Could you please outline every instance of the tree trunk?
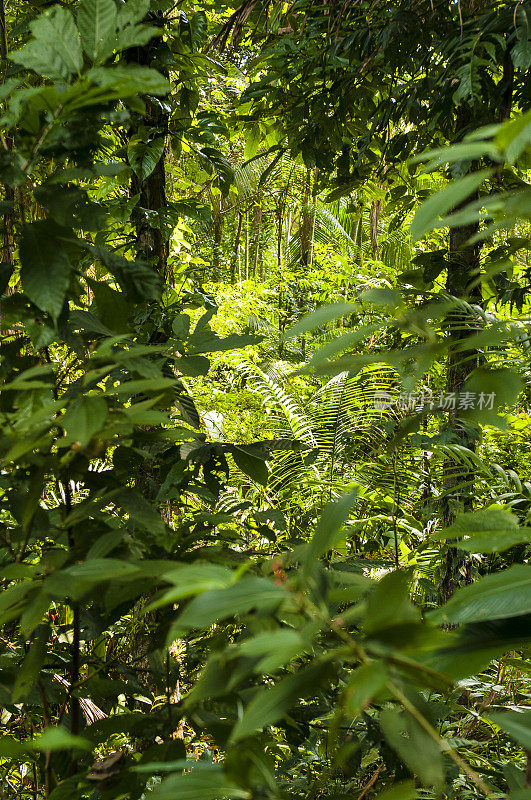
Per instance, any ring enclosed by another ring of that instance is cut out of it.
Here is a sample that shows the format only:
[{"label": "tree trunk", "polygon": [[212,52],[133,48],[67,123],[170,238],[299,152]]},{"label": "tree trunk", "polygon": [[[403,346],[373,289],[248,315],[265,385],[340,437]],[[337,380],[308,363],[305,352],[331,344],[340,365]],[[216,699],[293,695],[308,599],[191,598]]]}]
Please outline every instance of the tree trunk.
[{"label": "tree trunk", "polygon": [[216,281],[220,278],[219,270],[220,266],[221,248],[223,233],[224,220],[221,207],[221,201],[218,196],[214,204],[213,231],[213,259],[212,263],[213,269],[213,280]]},{"label": "tree trunk", "polygon": [[253,270],[253,278],[256,279],[258,272],[260,253],[260,248],[262,224],[262,209],[260,203],[255,203],[254,208],[253,220],[255,229],[254,234],[254,247]]},{"label": "tree trunk", "polygon": [[[479,244],[467,244],[480,228],[477,222],[469,225],[450,228],[447,279],[446,288],[449,295],[478,305],[482,299],[481,285],[478,281],[480,248]],[[458,395],[467,379],[478,363],[478,351],[457,349],[477,330],[477,322],[471,312],[459,310],[450,314],[446,321],[446,326],[450,340],[447,364],[447,392]],[[443,467],[443,489],[445,493],[442,509],[442,521],[445,528],[455,520],[457,512],[472,510],[474,472],[469,470],[464,471],[453,462],[447,459]],[[447,547],[445,554],[445,561],[441,584],[441,597],[445,602],[452,596],[460,581],[459,575],[468,584],[471,580],[471,567],[469,558],[454,547]],[[459,444],[473,450],[475,446],[475,438],[471,430],[460,417],[458,410],[450,412],[448,424]],[[471,121],[468,110],[459,109],[456,122],[457,132],[463,131]],[[468,200],[455,209],[455,211],[467,204]],[[465,482],[465,487],[457,488]]]},{"label": "tree trunk", "polygon": [[239,253],[241,233],[243,221],[243,215],[240,210],[238,213],[238,223],[237,230],[235,238],[232,257],[230,267],[230,278],[231,284],[235,284],[235,277],[236,269],[239,259]]},{"label": "tree trunk", "polygon": [[[1,261],[12,266],[14,265],[14,213],[15,191],[13,187],[4,184],[4,200],[6,207],[3,216],[2,250]],[[8,57],[7,36],[7,31],[5,13],[4,0],[0,0],[0,54],[1,76],[1,84],[5,84]],[[11,137],[6,137],[5,144],[9,151],[12,147],[13,143]]]},{"label": "tree trunk", "polygon": [[[131,182],[131,192],[133,196],[139,194],[139,201],[133,213],[133,218],[136,230],[138,257],[151,263],[165,280],[169,280],[168,267],[169,244],[164,240],[162,215],[160,214],[166,207],[166,171],[165,167],[166,147],[151,174],[143,182],[134,173]],[[146,110],[145,115],[139,119],[139,125],[148,128],[151,134],[166,138],[168,130],[169,116],[166,105],[148,97],[142,97]],[[132,48],[127,54],[127,61],[148,67],[153,61],[156,50],[160,45],[159,39],[155,39],[143,47]],[[156,26],[163,28],[165,23],[163,14],[154,11],[146,20]],[[145,211],[155,212],[159,215],[157,227],[152,226],[153,214],[146,214]]]}]

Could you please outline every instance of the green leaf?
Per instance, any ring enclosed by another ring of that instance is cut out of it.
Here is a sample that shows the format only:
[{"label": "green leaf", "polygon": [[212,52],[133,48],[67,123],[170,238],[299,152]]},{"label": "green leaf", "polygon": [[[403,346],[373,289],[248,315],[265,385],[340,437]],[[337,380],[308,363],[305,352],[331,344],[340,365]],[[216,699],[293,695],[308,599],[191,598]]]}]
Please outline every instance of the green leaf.
[{"label": "green leaf", "polygon": [[262,341],[262,337],[250,334],[232,334],[226,337],[222,338],[216,335],[213,331],[208,329],[204,330],[196,331],[188,338],[187,354],[209,353],[227,351],[235,349],[240,349],[252,344],[257,344]]},{"label": "green leaf", "polygon": [[209,591],[193,599],[186,607],[177,620],[177,626],[184,631],[195,628],[202,628],[226,618],[256,610],[266,612],[270,612],[279,606],[285,598],[285,592],[268,579],[256,576],[244,576],[235,584],[227,588]]},{"label": "green leaf", "polygon": [[315,532],[308,546],[306,557],[306,568],[310,568],[314,561],[321,555],[331,549],[340,537],[340,530],[348,518],[357,498],[357,490],[343,496],[337,501],[329,503],[325,508],[317,524]]},{"label": "green leaf", "polygon": [[420,613],[412,604],[409,598],[409,584],[410,576],[408,570],[398,569],[383,576],[369,596],[367,604],[367,611],[364,622],[364,629],[371,634],[393,626],[418,622]]},{"label": "green leaf", "polygon": [[492,170],[481,170],[467,175],[459,180],[453,181],[444,189],[429,198],[424,203],[416,213],[410,228],[410,234],[414,240],[419,239],[424,234],[436,227],[439,219],[473,194],[492,173]]},{"label": "green leaf", "polygon": [[433,786],[438,790],[442,789],[444,777],[440,747],[416,720],[407,712],[398,712],[387,708],[380,714],[380,723],[386,738],[389,743],[407,765],[420,779],[424,784]]},{"label": "green leaf", "polygon": [[72,734],[63,727],[55,727],[51,726],[45,729],[43,734],[32,741],[33,749],[41,752],[67,750],[71,749],[92,750],[93,746],[90,742],[82,737]]},{"label": "green leaf", "polygon": [[127,150],[128,161],[140,181],[144,181],[152,173],[163,154],[164,150],[164,139],[161,137],[147,142],[143,140],[142,136],[137,134],[131,138]]},{"label": "green leaf", "polygon": [[148,606],[147,611],[178,602],[185,598],[205,592],[225,588],[235,583],[237,574],[220,565],[207,563],[194,563],[177,565],[160,575],[162,579],[176,585],[166,591]]},{"label": "green leaf", "polygon": [[244,158],[246,161],[254,157],[258,149],[260,142],[261,137],[259,123],[255,123],[250,130],[246,142],[244,152]]},{"label": "green leaf", "polygon": [[20,742],[13,737],[8,735],[0,736],[0,757],[5,758],[17,758],[27,753],[28,752],[26,744]]},{"label": "green leaf", "polygon": [[106,558],[93,558],[84,562],[69,567],[62,572],[68,576],[85,583],[98,583],[121,578],[128,575],[138,572],[138,566],[123,560]]},{"label": "green leaf", "polygon": [[429,618],[437,624],[451,624],[498,619],[515,616],[520,616],[531,613],[531,565],[515,565],[499,573],[488,575],[482,578],[474,584],[460,588],[446,605],[430,613]]},{"label": "green leaf", "polygon": [[144,19],[150,8],[150,0],[127,0],[127,2],[120,7],[118,14],[118,22],[120,27],[124,27],[128,24],[134,24]]},{"label": "green leaf", "polygon": [[13,690],[13,702],[15,703],[26,697],[33,688],[41,670],[47,653],[47,645],[50,632],[49,625],[42,625],[38,630],[33,640],[30,645],[21,667],[17,674]]},{"label": "green leaf", "polygon": [[250,735],[275,722],[285,715],[296,702],[301,698],[315,693],[325,665],[321,663],[313,665],[283,679],[274,685],[260,690],[255,695],[234,727],[229,741],[234,743]]},{"label": "green leaf", "polygon": [[157,510],[136,490],[128,489],[119,494],[116,501],[129,515],[131,522],[143,528],[153,535],[155,539],[159,544],[163,544],[166,539],[166,528]]},{"label": "green leaf", "polygon": [[498,509],[487,509],[476,512],[470,512],[459,514],[453,524],[445,530],[432,534],[431,539],[436,540],[452,539],[466,536],[466,539],[456,542],[455,546],[468,552],[493,553],[502,552],[516,545],[531,542],[531,528],[519,528],[517,518],[511,513]]},{"label": "green leaf", "polygon": [[107,404],[102,397],[88,395],[79,397],[70,404],[65,413],[60,419],[60,423],[68,435],[69,441],[79,441],[81,447],[86,447],[95,434],[101,431],[105,425],[108,414]]},{"label": "green leaf", "polygon": [[109,43],[114,39],[117,20],[116,7],[113,0],[83,0],[77,15],[77,25],[80,32],[83,49],[87,56],[93,61],[97,61],[100,57],[108,52]]},{"label": "green leaf", "polygon": [[250,453],[246,452],[244,448],[235,446],[231,451],[235,462],[238,467],[242,472],[261,485],[266,487],[269,475],[267,465],[264,459],[256,457]]},{"label": "green leaf", "polygon": [[384,663],[379,661],[374,661],[362,665],[355,670],[349,682],[345,691],[345,711],[353,716],[358,716],[372,701],[377,694],[385,688],[388,678],[387,670]]},{"label": "green leaf", "polygon": [[359,307],[352,303],[339,302],[323,306],[305,316],[286,331],[283,338],[287,340],[319,327],[335,320],[354,313]]},{"label": "green leaf", "polygon": [[506,405],[513,405],[523,388],[522,378],[515,370],[508,368],[494,369],[479,367],[472,372],[462,388],[463,392],[470,392],[475,395],[476,401],[473,408],[460,412],[460,416],[473,419],[485,424],[497,425],[500,419],[496,411]]},{"label": "green leaf", "polygon": [[193,771],[179,774],[168,777],[149,794],[152,800],[195,800],[225,800],[225,798],[247,798],[251,795],[246,791],[229,782],[224,775],[220,768],[205,770],[194,768]]},{"label": "green leaf", "polygon": [[30,581],[23,581],[23,582],[12,585],[2,591],[0,595],[0,625],[10,621],[19,615],[24,608],[26,603],[26,598],[29,593],[35,589],[35,584]]},{"label": "green leaf", "polygon": [[87,76],[92,82],[105,87],[109,86],[118,91],[125,97],[144,94],[163,95],[170,91],[170,85],[168,80],[162,76],[159,72],[152,68],[135,64],[120,64],[107,67],[95,67],[88,71]]},{"label": "green leaf", "polygon": [[73,74],[79,74],[83,64],[83,56],[78,32],[71,13],[62,7],[56,6],[41,14],[30,26],[34,39],[17,51],[10,54],[11,60],[37,73],[54,81],[68,80]]},{"label": "green leaf", "polygon": [[94,280],[88,277],[88,282],[93,293],[99,319],[105,328],[118,333],[126,333],[129,329],[129,317],[132,312],[132,307],[124,293],[113,289],[104,282]]},{"label": "green leaf", "polygon": [[396,308],[400,307],[403,303],[402,295],[400,291],[388,288],[381,287],[379,288],[372,288],[362,293],[361,298],[363,301],[372,303],[376,305],[389,306]]},{"label": "green leaf", "polygon": [[396,784],[389,789],[386,790],[380,794],[378,794],[375,800],[416,800],[419,796],[418,792],[415,786],[414,781],[408,780]]},{"label": "green leaf", "polygon": [[143,25],[132,25],[119,32],[115,46],[119,50],[125,50],[134,47],[140,47],[146,45],[154,36],[161,35],[161,29],[153,26]]},{"label": "green leaf", "polygon": [[528,750],[531,750],[531,711],[522,711],[524,712],[512,711],[507,711],[492,713],[488,713],[488,718],[492,721],[518,743]]},{"label": "green leaf", "polygon": [[496,145],[505,153],[505,157],[509,164],[513,164],[527,147],[531,144],[531,110],[530,110],[503,124],[500,128],[495,138]]},{"label": "green leaf", "polygon": [[21,270],[21,280],[24,291],[30,300],[42,310],[51,314],[54,319],[58,318],[62,310],[67,291],[70,283],[70,276],[71,266],[67,255],[57,238],[55,225],[47,221],[41,220],[24,226],[22,233],[20,248]]},{"label": "green leaf", "polygon": [[531,65],[531,22],[529,9],[524,4],[519,4],[515,10],[515,18],[518,40],[513,47],[511,51],[511,57],[515,67],[523,71],[527,71]]},{"label": "green leaf", "polygon": [[260,674],[270,674],[286,664],[306,649],[304,641],[299,632],[285,627],[284,629],[264,632],[245,640],[239,644],[239,651],[245,656],[260,659],[253,670]]}]

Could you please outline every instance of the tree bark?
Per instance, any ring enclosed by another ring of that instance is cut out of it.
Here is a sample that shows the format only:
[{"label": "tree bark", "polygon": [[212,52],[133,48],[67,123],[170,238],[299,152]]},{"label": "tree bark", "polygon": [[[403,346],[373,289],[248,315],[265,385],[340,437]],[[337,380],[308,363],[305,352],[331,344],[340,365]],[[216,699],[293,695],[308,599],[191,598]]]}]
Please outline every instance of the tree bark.
[{"label": "tree bark", "polygon": [[238,223],[237,230],[234,242],[233,252],[230,267],[230,278],[231,284],[235,284],[236,269],[238,262],[239,258],[239,254],[240,242],[243,220],[243,214],[240,210],[238,213]]},{"label": "tree bark", "polygon": [[[480,245],[468,243],[479,229],[478,222],[464,226],[451,228],[449,236],[448,263],[446,289],[450,296],[476,304],[481,303],[482,297],[481,285],[478,281],[479,271]],[[447,364],[447,392],[458,396],[470,374],[478,366],[478,350],[461,350],[463,342],[475,332],[477,325],[473,314],[466,310],[451,313],[446,322],[450,343]],[[472,509],[474,472],[468,470],[462,471],[452,460],[446,460],[443,467],[443,489],[445,493],[442,510],[442,521],[445,528],[451,525],[459,511],[468,511]],[[441,584],[441,597],[445,602],[452,596],[460,581],[460,574],[466,584],[471,581],[470,559],[456,548],[449,546],[444,554],[444,566]],[[450,412],[448,424],[459,444],[475,450],[475,438],[457,411]],[[464,131],[470,121],[470,112],[459,109],[456,124],[458,132]],[[458,210],[469,202],[468,200],[453,210]],[[465,487],[457,488],[465,482]]]},{"label": "tree bark", "polygon": [[[171,279],[168,269],[169,243],[164,240],[163,229],[162,212],[166,207],[166,171],[165,167],[166,147],[151,174],[143,182],[134,174],[131,181],[131,195],[141,195],[132,215],[136,230],[138,257],[153,264],[164,280]],[[168,131],[169,115],[166,104],[144,95],[145,115],[139,119],[139,125],[149,128],[151,132],[166,138]],[[160,44],[158,39],[154,39],[143,47],[132,48],[127,54],[127,60],[142,66],[148,66],[153,62],[156,51]],[[154,12],[148,17],[148,21],[158,27],[164,27],[164,16],[159,12]],[[153,225],[153,214],[145,214],[146,211],[158,214],[158,227]]]},{"label": "tree bark", "polygon": [[[15,191],[13,187],[4,184],[4,200],[6,207],[3,217],[2,252],[1,261],[12,266],[14,265],[14,213]],[[0,57],[2,78],[1,83],[5,84],[8,58],[7,33],[4,0],[0,0]],[[12,148],[13,143],[10,137],[6,137],[5,141],[5,145],[8,150]]]}]

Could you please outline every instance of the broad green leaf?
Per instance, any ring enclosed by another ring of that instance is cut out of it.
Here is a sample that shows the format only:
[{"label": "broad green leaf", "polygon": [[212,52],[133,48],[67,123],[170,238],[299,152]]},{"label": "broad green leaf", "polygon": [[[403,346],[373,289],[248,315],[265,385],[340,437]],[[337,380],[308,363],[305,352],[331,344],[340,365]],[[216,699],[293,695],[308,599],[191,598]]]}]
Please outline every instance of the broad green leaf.
[{"label": "broad green leaf", "polygon": [[258,124],[259,123],[255,123],[250,130],[246,142],[244,152],[244,158],[246,161],[254,157],[258,149],[260,142],[261,137],[260,132],[260,128]]},{"label": "broad green leaf", "polygon": [[93,558],[84,562],[69,567],[63,570],[63,574],[80,581],[88,583],[97,583],[119,578],[136,573],[140,570],[137,565],[119,559],[101,558]]},{"label": "broad green leaf", "polygon": [[42,625],[38,629],[28,649],[21,667],[18,671],[13,689],[13,693],[12,698],[15,703],[26,697],[33,688],[43,666],[47,653],[48,638],[50,634],[50,630],[49,625]]},{"label": "broad green leaf", "polygon": [[34,39],[19,50],[10,54],[11,60],[41,75],[54,81],[68,80],[72,75],[80,73],[83,63],[83,59],[80,38],[71,13],[67,9],[56,6],[42,13],[30,26]]},{"label": "broad green leaf", "polygon": [[262,337],[249,334],[232,334],[223,338],[217,336],[213,331],[207,330],[196,331],[188,338],[187,353],[189,355],[194,354],[219,352],[242,348],[252,344],[257,344],[262,341]]},{"label": "broad green leaf", "polygon": [[345,712],[354,716],[358,716],[372,701],[377,694],[385,688],[388,677],[387,670],[384,663],[380,661],[374,661],[361,665],[354,671],[345,691]]},{"label": "broad green leaf", "polygon": [[519,744],[528,750],[531,750],[531,710],[521,711],[507,711],[492,713],[488,713],[488,718],[504,731]]},{"label": "broad green leaf", "polygon": [[[108,394],[115,394],[121,396],[131,397],[137,394],[150,393],[156,392],[157,393],[176,386],[176,379],[168,378],[163,378],[151,379],[147,378],[123,382],[115,387],[110,387],[107,391]],[[134,416],[134,409],[126,409],[129,413],[132,419]]]},{"label": "broad green leaf", "polygon": [[335,320],[353,313],[360,308],[352,303],[339,302],[323,306],[305,316],[286,331],[283,338],[287,340],[319,327]]},{"label": "broad green leaf", "polygon": [[23,582],[12,585],[2,591],[0,595],[0,625],[10,621],[19,615],[25,607],[27,595],[31,592],[35,590],[35,584],[30,581],[23,581]]},{"label": "broad green leaf", "polygon": [[82,46],[88,57],[93,61],[97,61],[100,57],[108,52],[108,45],[115,37],[115,33],[117,17],[115,3],[111,0],[83,0],[79,8],[77,16],[77,24],[81,37]]},{"label": "broad green leaf", "polygon": [[378,794],[375,800],[416,800],[419,796],[413,780],[409,780],[407,781],[403,781],[386,790],[380,794]]},{"label": "broad green leaf", "polygon": [[314,561],[321,555],[329,551],[340,538],[340,532],[344,524],[348,520],[351,511],[357,499],[357,490],[343,496],[338,500],[327,504],[317,524],[316,529],[308,546],[306,557],[306,570],[310,569]]},{"label": "broad green leaf", "polygon": [[531,528],[519,528],[517,518],[511,513],[498,509],[487,509],[476,512],[470,512],[459,514],[453,524],[443,531],[437,532],[430,537],[435,540],[453,539],[464,536],[468,537],[455,543],[456,547],[472,552],[491,553],[502,552],[518,544],[531,542]]},{"label": "broad green leaf", "polygon": [[162,95],[167,93],[170,89],[170,83],[159,72],[152,68],[135,64],[120,64],[107,67],[95,67],[88,71],[87,76],[92,82],[102,86],[111,86],[127,97],[137,94],[147,94]]},{"label": "broad green leaf", "polygon": [[176,564],[167,571],[162,572],[161,577],[164,581],[174,584],[173,588],[168,589],[159,597],[150,604],[147,611],[178,602],[185,598],[205,592],[226,588],[236,582],[236,574],[230,570],[220,565],[205,562],[193,564]]},{"label": "broad green leaf", "polygon": [[147,142],[139,135],[134,135],[130,141],[127,150],[128,161],[140,181],[144,181],[152,173],[163,154],[164,150],[164,139],[161,137]]},{"label": "broad green leaf", "polygon": [[62,727],[56,727],[50,726],[38,737],[32,740],[33,749],[42,752],[74,749],[91,750],[93,747],[92,743],[80,736],[74,735]]},{"label": "broad green leaf", "polygon": [[409,713],[386,709],[380,714],[380,723],[386,738],[389,743],[407,765],[420,779],[424,784],[433,786],[438,790],[442,789],[444,777],[440,747],[416,720]]},{"label": "broad green leaf", "polygon": [[186,607],[177,620],[177,626],[183,630],[205,627],[226,618],[256,610],[270,613],[281,604],[285,597],[284,591],[268,579],[256,576],[249,575],[243,577],[235,584],[229,587],[206,592],[192,600]]},{"label": "broad green leaf", "polygon": [[129,24],[134,24],[144,19],[150,8],[150,0],[127,0],[127,2],[120,6],[118,14],[118,22],[120,27],[124,27]]},{"label": "broad green leaf", "polygon": [[20,628],[23,634],[27,639],[31,635],[38,626],[45,621],[45,616],[49,609],[51,602],[51,598],[45,593],[41,592],[36,594],[28,604],[21,615],[20,624]]},{"label": "broad green leaf", "polygon": [[261,689],[257,692],[234,727],[229,741],[234,743],[250,735],[275,722],[285,715],[296,702],[301,698],[315,693],[324,668],[324,663],[312,665],[281,680],[273,686]]},{"label": "broad green leaf", "polygon": [[120,493],[115,502],[122,507],[128,514],[132,522],[136,525],[140,526],[153,535],[154,539],[160,544],[164,543],[166,536],[166,528],[158,512],[137,490],[127,489]]},{"label": "broad green leaf", "polygon": [[370,634],[398,625],[417,622],[419,618],[419,612],[412,604],[409,597],[409,584],[410,576],[408,570],[398,569],[389,573],[382,578],[370,594],[367,603],[367,612],[363,623],[366,631]]},{"label": "broad green leaf", "polygon": [[2,735],[0,738],[0,757],[5,758],[18,758],[24,755],[28,752],[27,747],[25,744],[19,741],[12,736],[8,735]]},{"label": "broad green leaf", "polygon": [[220,768],[213,770],[192,769],[193,771],[179,774],[168,777],[149,794],[152,800],[193,800],[223,800],[233,798],[237,800],[250,797],[249,792],[238,787],[227,780]]},{"label": "broad green leaf", "polygon": [[155,35],[161,35],[161,29],[153,26],[143,25],[131,25],[118,33],[118,35],[115,46],[117,50],[126,50],[132,47],[140,47],[146,45]]},{"label": "broad green leaf", "polygon": [[196,377],[208,374],[210,363],[209,359],[203,356],[184,356],[186,357],[174,358],[174,364],[177,371],[182,375],[188,377]]},{"label": "broad green leaf", "polygon": [[21,272],[21,280],[24,291],[32,302],[40,309],[49,313],[55,319],[59,318],[70,282],[71,266],[67,255],[57,238],[53,224],[47,221],[42,220],[24,226],[20,246]]},{"label": "broad green leaf", "polygon": [[102,397],[88,395],[79,397],[70,404],[65,413],[60,419],[60,423],[67,433],[69,440],[80,442],[81,447],[86,447],[95,434],[102,430],[105,425],[108,414],[107,404]]},{"label": "broad green leaf", "polygon": [[361,298],[363,301],[372,303],[376,305],[389,306],[397,308],[404,304],[401,292],[395,289],[387,288],[372,288],[362,293]]},{"label": "broad green leaf", "polygon": [[531,65],[531,14],[528,7],[524,4],[519,4],[515,10],[515,19],[518,39],[511,51],[511,56],[514,66],[518,69],[524,71],[528,70]]},{"label": "broad green leaf", "polygon": [[261,485],[266,487],[269,475],[267,465],[264,459],[258,458],[247,452],[242,448],[234,447],[231,452],[236,464],[242,472]]},{"label": "broad green leaf", "polygon": [[93,292],[95,304],[97,308],[98,317],[103,326],[114,332],[121,333],[126,333],[129,329],[129,317],[132,311],[132,307],[124,293],[113,289],[102,281],[95,281],[89,278],[88,282]]},{"label": "broad green leaf", "polygon": [[437,624],[452,624],[506,618],[504,617],[520,616],[531,613],[531,565],[514,565],[496,574],[492,574],[481,578],[474,584],[460,588],[446,605],[430,613],[429,618]]},{"label": "broad green leaf", "polygon": [[464,418],[470,418],[485,424],[497,425],[500,419],[497,413],[502,406],[514,404],[523,388],[522,378],[515,370],[508,368],[492,369],[480,367],[473,371],[463,386],[462,390],[473,394],[476,400],[472,408],[464,410],[459,414]]},{"label": "broad green leaf", "polygon": [[492,173],[492,170],[482,170],[465,176],[459,180],[453,181],[445,188],[426,200],[416,213],[410,228],[411,237],[415,240],[435,227],[439,219],[473,194]]},{"label": "broad green leaf", "polygon": [[[525,113],[520,115],[501,126],[495,138],[495,142],[500,149],[505,152],[505,157],[509,164],[513,164],[527,147],[531,146],[531,110]],[[531,44],[530,46],[530,55],[531,53]]]},{"label": "broad green leaf", "polygon": [[238,644],[239,651],[245,656],[260,659],[254,668],[256,673],[265,674],[270,674],[304,651],[305,645],[303,638],[297,631],[287,628],[278,630],[263,632]]}]

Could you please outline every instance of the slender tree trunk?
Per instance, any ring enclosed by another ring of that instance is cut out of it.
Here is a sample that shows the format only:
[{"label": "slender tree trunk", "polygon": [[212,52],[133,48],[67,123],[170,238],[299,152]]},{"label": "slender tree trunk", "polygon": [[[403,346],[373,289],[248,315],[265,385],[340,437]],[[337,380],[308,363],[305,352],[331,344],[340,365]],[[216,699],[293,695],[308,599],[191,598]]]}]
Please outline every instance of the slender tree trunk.
[{"label": "slender tree trunk", "polygon": [[[134,174],[131,183],[131,195],[140,194],[139,201],[133,213],[137,239],[137,253],[139,257],[151,263],[165,280],[169,280],[168,267],[169,244],[164,239],[162,213],[166,206],[166,147],[151,174],[143,182]],[[167,138],[169,115],[165,105],[148,97],[143,97],[146,110],[145,115],[139,119],[139,125],[148,128],[152,135]],[[127,53],[127,61],[149,67],[161,42],[156,38],[143,47],[133,48]],[[148,17],[148,21],[158,27],[164,27],[165,22],[164,17],[160,12],[155,12]],[[146,209],[159,215],[159,226],[152,226],[153,214],[145,214]]]},{"label": "slender tree trunk", "polygon": [[253,278],[256,279],[258,273],[258,269],[260,254],[260,247],[262,224],[262,209],[260,203],[255,203],[253,216],[254,228],[254,246],[253,269]]},{"label": "slender tree trunk", "polygon": [[303,192],[299,224],[299,232],[301,256],[302,263],[307,266],[310,262],[312,226],[312,216],[310,212],[311,182],[311,171],[307,169]]},{"label": "slender tree trunk", "polygon": [[[15,191],[13,187],[4,184],[4,200],[7,205],[3,218],[2,250],[1,261],[12,266],[14,265],[14,213]],[[1,84],[5,84],[8,59],[7,32],[4,0],[0,0],[0,52]],[[5,137],[5,145],[9,151],[12,147],[13,143],[11,137]]]},{"label": "slender tree trunk", "polygon": [[379,254],[378,233],[378,227],[381,209],[381,200],[374,200],[371,206],[370,213],[370,230],[371,246],[373,258],[377,258]]},{"label": "slender tree trunk", "polygon": [[249,280],[249,220],[248,209],[246,209],[245,214],[245,257],[244,261],[245,273],[245,280]]},{"label": "slender tree trunk", "polygon": [[212,264],[213,268],[213,279],[214,281],[218,280],[220,276],[219,273],[224,220],[221,207],[221,201],[218,196],[214,205],[213,234],[213,260]]},{"label": "slender tree trunk", "polygon": [[283,204],[279,201],[277,208],[276,218],[277,232],[276,240],[278,285],[278,319],[279,337],[278,350],[279,358],[282,358],[283,352],[283,343],[282,339],[283,327],[283,317],[282,313],[283,295],[282,257],[282,239],[283,217]]},{"label": "slender tree trunk", "polygon": [[[480,227],[477,222],[469,225],[451,228],[449,236],[448,264],[446,288],[449,295],[476,305],[482,301],[481,286],[478,281],[479,269],[480,245],[468,243]],[[478,363],[478,350],[462,350],[463,341],[475,332],[477,324],[472,313],[459,310],[450,314],[446,322],[450,343],[447,364],[447,392],[458,396],[467,379]],[[453,522],[458,512],[472,510],[474,473],[468,470],[464,471],[452,461],[448,460],[444,464],[443,487],[445,494],[442,509],[442,522],[446,528]],[[446,601],[452,596],[459,583],[460,574],[468,584],[471,580],[470,559],[455,547],[447,547],[445,554],[445,560],[441,586],[442,599]],[[448,425],[461,445],[473,450],[475,446],[475,440],[471,430],[460,417],[458,410],[450,412]],[[463,132],[471,121],[469,110],[459,109],[456,122],[457,133]],[[468,484],[463,488],[457,488],[462,483]],[[465,205],[467,201],[454,210]]]},{"label": "slender tree trunk", "polygon": [[239,254],[240,242],[243,219],[243,215],[240,210],[238,213],[238,223],[237,230],[234,243],[233,253],[230,266],[230,280],[231,284],[235,284],[235,277],[236,267],[239,262]]}]

